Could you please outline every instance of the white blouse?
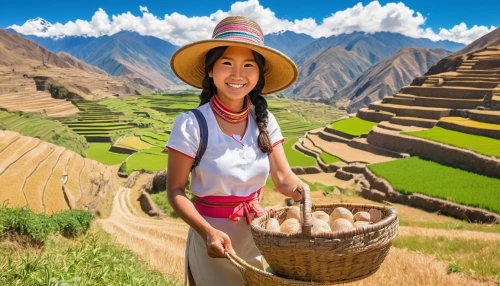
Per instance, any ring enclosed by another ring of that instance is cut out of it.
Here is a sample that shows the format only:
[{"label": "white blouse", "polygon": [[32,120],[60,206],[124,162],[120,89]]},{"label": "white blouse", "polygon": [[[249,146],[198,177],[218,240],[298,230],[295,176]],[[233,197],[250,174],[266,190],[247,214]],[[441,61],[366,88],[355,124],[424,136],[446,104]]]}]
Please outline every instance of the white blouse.
[{"label": "white blouse", "polygon": [[[200,197],[209,196],[247,196],[264,186],[270,171],[270,166],[267,153],[262,152],[258,147],[257,139],[259,134],[258,126],[251,115],[247,121],[248,126],[245,133],[241,139],[237,135],[229,136],[221,130],[208,103],[197,108],[205,117],[208,127],[208,141],[207,148],[198,166],[193,170],[190,189],[193,194]],[[200,139],[200,133],[198,123],[195,116],[190,111],[181,114],[175,119],[170,136],[166,147],[177,151],[192,158],[196,156]],[[267,129],[273,146],[284,141],[279,125],[272,113],[268,111],[268,124]]]}]

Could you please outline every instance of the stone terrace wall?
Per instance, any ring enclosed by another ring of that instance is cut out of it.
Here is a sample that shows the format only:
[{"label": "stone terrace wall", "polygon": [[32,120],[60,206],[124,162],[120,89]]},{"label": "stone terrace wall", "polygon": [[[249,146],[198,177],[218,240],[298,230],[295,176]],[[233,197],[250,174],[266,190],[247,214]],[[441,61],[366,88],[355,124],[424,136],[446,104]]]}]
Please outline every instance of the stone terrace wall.
[{"label": "stone terrace wall", "polygon": [[323,162],[318,154],[304,147],[299,144],[295,144],[295,149],[298,151],[310,156],[314,158],[319,166],[319,168],[317,167],[293,167],[292,170],[295,174],[314,174],[323,172],[330,173],[336,172],[340,167],[338,165],[334,164],[330,164],[328,165],[324,163]]},{"label": "stone terrace wall", "polygon": [[471,151],[415,137],[408,136],[386,131],[380,128],[374,127],[367,138],[368,143],[380,148],[391,150],[402,153],[407,153],[413,156],[418,156],[424,159],[431,160],[442,164],[451,166],[492,177],[496,178],[500,178],[500,159],[490,157]]},{"label": "stone terrace wall", "polygon": [[358,180],[356,191],[365,198],[379,202],[387,201],[406,205],[432,212],[438,212],[443,214],[473,222],[494,223],[500,223],[500,215],[495,213],[480,209],[461,205],[440,199],[427,196],[420,194],[405,195],[393,189],[389,182],[384,179],[378,177],[370,171],[366,166],[347,166],[342,168],[343,171],[349,172],[357,174],[362,174],[365,180]]}]

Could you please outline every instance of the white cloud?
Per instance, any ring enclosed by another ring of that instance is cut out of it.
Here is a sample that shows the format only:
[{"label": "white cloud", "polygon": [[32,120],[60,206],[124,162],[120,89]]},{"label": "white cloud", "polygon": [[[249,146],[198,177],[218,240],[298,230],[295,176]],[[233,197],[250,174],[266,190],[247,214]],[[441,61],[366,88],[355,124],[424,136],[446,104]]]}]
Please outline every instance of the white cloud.
[{"label": "white cloud", "polygon": [[42,25],[36,21],[28,21],[21,26],[15,25],[9,27],[20,33],[48,37],[81,36],[94,36],[111,35],[123,30],[135,31],[143,35],[152,35],[178,45],[182,45],[198,40],[209,39],[217,22],[230,15],[244,15],[253,19],[260,25],[265,34],[289,30],[310,35],[315,38],[324,37],[357,31],[371,33],[383,31],[399,33],[416,38],[423,37],[435,40],[449,40],[467,44],[496,28],[474,25],[469,29],[465,23],[461,23],[449,29],[441,28],[437,32],[425,27],[426,18],[422,14],[411,9],[401,2],[397,3],[388,3],[383,6],[376,0],[365,5],[359,3],[350,8],[332,13],[329,17],[322,19],[321,24],[312,18],[296,19],[292,21],[278,18],[272,10],[261,5],[258,0],[249,0],[234,2],[228,11],[218,10],[207,16],[198,16],[188,17],[176,12],[162,16],[152,15],[146,6],[139,6],[140,16],[127,12],[109,17],[105,11],[100,8],[95,12],[90,21],[80,19],[62,24]]}]

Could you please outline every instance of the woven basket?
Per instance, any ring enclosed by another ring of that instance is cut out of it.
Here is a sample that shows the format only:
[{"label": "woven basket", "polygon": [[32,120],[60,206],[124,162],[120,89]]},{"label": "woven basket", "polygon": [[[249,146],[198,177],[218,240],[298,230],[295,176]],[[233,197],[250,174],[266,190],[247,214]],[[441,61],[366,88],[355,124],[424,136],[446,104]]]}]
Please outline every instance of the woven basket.
[{"label": "woven basket", "polygon": [[[305,189],[301,204],[302,214],[302,232],[291,234],[272,232],[265,229],[269,219],[273,217],[282,223],[286,217],[287,207],[278,209],[252,221],[251,228],[254,240],[257,246],[275,274],[284,278],[303,281],[332,284],[351,282],[365,278],[376,272],[385,258],[393,242],[398,234],[398,219],[396,210],[390,206],[381,206],[361,204],[343,204],[311,205],[309,190]],[[381,211],[382,218],[379,222],[347,231],[328,232],[311,234],[312,222],[311,211],[322,210],[329,214],[337,207],[344,207],[355,213],[359,211],[368,211],[373,208]]]},{"label": "woven basket", "polygon": [[270,285],[275,286],[311,286],[326,285],[312,282],[307,282],[288,279],[283,278],[264,271],[253,266],[247,263],[242,259],[235,254],[232,254],[226,251],[226,258],[240,271],[246,286],[266,286]]}]

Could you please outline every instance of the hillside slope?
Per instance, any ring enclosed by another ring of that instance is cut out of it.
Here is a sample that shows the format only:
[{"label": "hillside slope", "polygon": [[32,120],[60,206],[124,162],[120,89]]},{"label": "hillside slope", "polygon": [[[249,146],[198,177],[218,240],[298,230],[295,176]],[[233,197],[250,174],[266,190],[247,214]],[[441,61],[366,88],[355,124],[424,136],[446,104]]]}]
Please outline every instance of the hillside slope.
[{"label": "hillside slope", "polygon": [[361,73],[372,65],[365,59],[354,52],[350,52],[341,47],[333,47],[325,50],[315,55],[306,61],[300,70],[299,79],[293,86],[293,94],[298,97],[315,99],[324,98],[328,98],[334,96],[337,91],[351,81],[356,75]]},{"label": "hillside slope", "polygon": [[[332,90],[336,89],[339,90],[343,88],[353,79],[365,72],[368,68],[393,55],[402,48],[413,47],[430,48],[434,49],[439,48],[455,51],[463,47],[463,45],[447,41],[442,41],[434,42],[428,39],[423,38],[417,39],[394,33],[382,32],[370,34],[359,32],[354,32],[350,34],[344,34],[323,38],[319,38],[307,45],[297,52],[293,58],[301,71],[309,68],[308,64],[312,61],[319,63],[327,63],[332,62],[333,69],[325,69],[314,74],[301,72],[297,83],[291,88],[281,93],[285,96],[304,98],[313,98],[320,94],[327,98],[334,96]],[[356,55],[360,59],[369,63],[368,65],[356,65],[352,66],[352,62],[332,59],[330,53],[324,52],[335,47],[344,49],[352,54]],[[326,86],[317,78],[326,78],[347,79],[335,82],[335,86]],[[425,67],[425,62],[419,64]],[[311,94],[311,89],[316,91]]]},{"label": "hillside slope", "polygon": [[0,203],[8,202],[8,207],[21,207],[26,206],[38,213],[44,212],[50,214],[63,210],[72,209],[88,209],[98,215],[100,205],[107,195],[115,194],[117,187],[115,180],[116,173],[112,168],[92,160],[82,157],[74,152],[53,144],[42,141],[36,138],[21,135],[11,131],[0,131],[0,183],[3,187],[0,193]]},{"label": "hillside slope", "polygon": [[393,94],[402,87],[411,83],[414,78],[421,75],[442,58],[450,53],[441,49],[432,49],[412,47],[402,49],[392,56],[385,59],[370,68],[350,82],[333,97],[332,101],[336,102],[337,107],[342,107],[347,109],[348,113],[354,112],[363,107],[367,106],[372,102],[382,99],[384,96]]},{"label": "hillside slope", "polygon": [[54,98],[84,99],[89,100],[98,99],[104,97],[110,97],[114,94],[137,94],[148,89],[125,78],[113,77],[100,69],[84,62],[66,53],[55,54],[36,43],[17,34],[12,34],[0,29],[0,75],[1,93],[21,92],[24,88],[22,81],[17,81],[17,78],[32,78],[36,81],[37,91],[50,91]]}]

